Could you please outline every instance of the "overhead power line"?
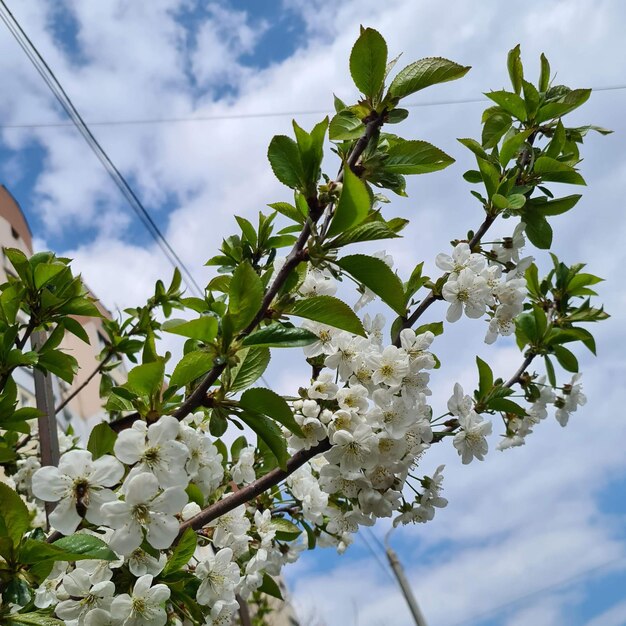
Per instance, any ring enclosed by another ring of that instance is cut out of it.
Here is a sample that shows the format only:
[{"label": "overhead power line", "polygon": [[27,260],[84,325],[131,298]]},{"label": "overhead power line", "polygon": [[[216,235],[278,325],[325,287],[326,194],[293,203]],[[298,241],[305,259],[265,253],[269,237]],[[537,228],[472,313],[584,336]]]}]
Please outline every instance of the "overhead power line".
[{"label": "overhead power line", "polygon": [[[198,116],[188,116],[153,118],[142,118],[111,120],[98,120],[89,122],[89,126],[121,126],[144,125],[155,125],[185,123],[199,123],[220,121],[299,116],[304,115],[326,115],[331,112],[327,109],[313,109],[311,110],[271,111],[248,113],[228,113]],[[403,108],[419,108],[435,106],[470,104],[479,103],[486,103],[485,98],[470,98],[468,99],[456,99],[418,102],[403,104]],[[0,125],[0,129],[56,128],[72,126],[72,122],[49,122],[21,123]],[[622,90],[626,90],[626,85],[617,85],[592,88],[592,92],[602,92]]]},{"label": "overhead power line", "polygon": [[188,288],[198,296],[202,296],[203,292],[191,273],[167,240],[126,180],[94,136],[54,74],[44,59],[6,5],[4,0],[0,0],[0,16],[9,30],[68,115],[83,136],[89,146],[101,162],[145,227],[166,256],[173,267],[179,267],[183,275],[183,279]]}]

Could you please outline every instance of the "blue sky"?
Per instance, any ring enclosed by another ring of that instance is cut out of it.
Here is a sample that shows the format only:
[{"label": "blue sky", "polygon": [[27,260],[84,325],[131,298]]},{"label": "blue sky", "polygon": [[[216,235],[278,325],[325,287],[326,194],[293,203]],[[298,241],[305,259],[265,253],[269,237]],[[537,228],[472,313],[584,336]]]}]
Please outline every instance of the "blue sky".
[{"label": "blue sky", "polygon": [[[514,18],[508,3],[448,1],[443,8],[415,0],[216,2],[156,0],[150,3],[80,0],[52,3],[32,0],[8,3],[50,63],[86,121],[195,117],[330,109],[333,91],[346,100],[356,97],[347,72],[347,55],[361,23],[378,28],[405,62],[438,54],[474,67],[465,79],[414,96],[414,102],[469,98],[507,85],[505,53],[520,41],[527,73],[536,76],[539,52],[545,51],[561,82],[576,87],[626,84],[626,74],[617,59],[626,58],[626,8],[621,2],[577,0],[525,3]],[[446,462],[445,486],[450,505],[428,525],[397,530],[392,537],[431,625],[623,626],[626,622],[626,503],[626,460],[621,443],[626,435],[622,394],[626,368],[623,269],[626,263],[623,181],[626,170],[624,143],[626,90],[596,93],[574,120],[614,128],[611,137],[589,136],[581,169],[589,184],[577,209],[555,223],[555,249],[568,262],[587,261],[590,271],[608,279],[599,290],[613,318],[598,330],[599,360],[580,354],[588,402],[563,430],[553,420],[543,423],[525,447],[503,453],[492,451],[484,463],[463,467],[453,449],[434,450],[424,459],[424,474]],[[210,275],[203,264],[234,226],[233,213],[251,217],[268,203],[290,196],[273,178],[264,157],[271,135],[289,132],[290,117],[265,117],[189,123],[93,126],[96,135],[199,281]],[[0,130],[0,179],[20,201],[40,245],[71,256],[90,285],[110,308],[136,305],[150,293],[154,280],[172,272],[75,129],[37,127]],[[434,256],[480,220],[480,210],[460,176],[472,162],[455,138],[479,135],[481,103],[414,108],[404,130],[406,136],[429,140],[458,159],[451,169],[411,182],[408,200],[394,200],[390,210],[415,221],[407,237],[389,246],[404,277],[419,259],[434,272]],[[286,572],[299,612],[311,623],[404,626],[411,622],[395,587],[359,537],[343,557],[327,551],[306,554]],[[34,125],[66,119],[7,31],[0,29],[0,67],[4,79],[0,102],[0,123]],[[434,404],[443,405],[456,380],[469,389],[476,382],[472,356],[478,353],[504,375],[515,370],[520,357],[506,340],[488,349],[473,322],[456,324],[435,348],[445,367],[433,378]],[[297,355],[274,362],[269,376],[276,389],[293,392],[306,375]],[[322,116],[296,116],[306,128]],[[388,528],[382,522],[373,530],[381,539]],[[501,223],[495,233],[506,234],[510,225]],[[440,309],[432,312],[432,321],[444,317]]]}]

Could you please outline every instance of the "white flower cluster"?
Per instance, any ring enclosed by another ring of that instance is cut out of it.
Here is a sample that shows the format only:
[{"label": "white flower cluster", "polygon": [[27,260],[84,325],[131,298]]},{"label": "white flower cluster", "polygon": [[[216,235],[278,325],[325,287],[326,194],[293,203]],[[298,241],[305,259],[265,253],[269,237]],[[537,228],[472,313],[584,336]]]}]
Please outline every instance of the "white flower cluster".
[{"label": "white flower cluster", "polygon": [[498,335],[508,336],[515,330],[514,318],[522,312],[524,299],[526,294],[526,283],[523,277],[526,269],[533,261],[532,257],[519,258],[519,251],[525,242],[523,235],[523,225],[518,225],[512,238],[505,238],[502,244],[497,244],[492,252],[492,258],[488,264],[483,255],[471,252],[469,244],[464,242],[458,243],[454,248],[451,256],[440,252],[436,259],[436,266],[448,273],[448,278],[442,289],[442,296],[450,305],[447,312],[447,321],[452,322],[458,321],[463,313],[471,318],[480,318],[489,310],[490,321],[485,340],[488,344],[494,343]]},{"label": "white flower cluster", "polygon": [[573,374],[570,384],[565,384],[560,390],[560,395],[552,387],[546,384],[546,376],[541,376],[534,383],[539,390],[539,397],[531,404],[523,418],[517,417],[508,421],[506,435],[498,445],[498,449],[502,450],[518,446],[524,445],[526,436],[532,433],[533,427],[548,416],[548,405],[555,406],[555,418],[561,426],[565,427],[569,420],[570,415],[576,411],[578,407],[586,404],[586,398],[582,391],[582,385],[580,381],[581,373]]},{"label": "white flower cluster", "polygon": [[[327,438],[332,446],[324,457],[301,468],[286,480],[292,494],[301,504],[305,517],[318,526],[325,524],[326,540],[344,549],[359,525],[371,525],[378,517],[391,517],[394,511],[405,511],[407,507],[402,491],[409,472],[420,455],[428,448],[433,436],[430,424],[432,411],[427,402],[429,372],[435,365],[435,358],[428,350],[434,338],[433,332],[418,334],[408,328],[400,333],[400,347],[382,344],[383,317],[379,314],[373,320],[366,314],[364,322],[368,337],[361,337],[313,322],[305,322],[303,326],[319,337],[319,341],[304,348],[306,356],[322,357],[325,367],[299,400],[293,403],[295,418],[303,433],[302,438],[285,431],[291,450],[309,449]],[[437,506],[443,500],[425,498],[424,504],[416,501],[417,508]],[[419,513],[414,518],[429,519],[429,514]]]}]

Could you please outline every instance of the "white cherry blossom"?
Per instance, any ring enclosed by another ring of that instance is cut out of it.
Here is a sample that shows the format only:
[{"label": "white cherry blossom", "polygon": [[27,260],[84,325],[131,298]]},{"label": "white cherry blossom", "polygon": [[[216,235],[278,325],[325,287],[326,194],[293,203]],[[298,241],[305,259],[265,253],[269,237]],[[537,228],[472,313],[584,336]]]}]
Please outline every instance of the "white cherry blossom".
[{"label": "white cherry blossom", "polygon": [[109,544],[112,549],[121,554],[130,555],[143,541],[143,529],[147,530],[146,537],[149,544],[158,549],[168,548],[178,533],[179,524],[174,515],[180,512],[187,502],[187,495],[181,487],[171,487],[161,491],[156,477],[152,473],[142,472],[126,480],[123,489],[126,500],[110,502],[102,506],[103,514],[107,516],[109,526],[115,530]]},{"label": "white cherry blossom", "polygon": [[51,524],[63,534],[68,535],[74,532],[80,523],[83,515],[90,523],[101,524],[106,520],[101,511],[102,504],[115,499],[115,495],[109,488],[119,483],[124,474],[124,467],[119,461],[110,455],[105,455],[93,461],[91,453],[85,450],[70,450],[61,457],[58,467],[46,466],[36,471],[32,478],[32,487],[34,495],[41,500],[58,503],[50,517]]}]

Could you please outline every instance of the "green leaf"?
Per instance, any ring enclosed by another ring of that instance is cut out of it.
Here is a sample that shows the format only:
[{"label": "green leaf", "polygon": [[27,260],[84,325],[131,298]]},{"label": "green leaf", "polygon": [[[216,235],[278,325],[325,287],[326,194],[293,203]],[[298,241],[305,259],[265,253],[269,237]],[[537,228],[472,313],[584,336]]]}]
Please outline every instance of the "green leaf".
[{"label": "green leaf", "polygon": [[297,208],[290,204],[285,202],[277,202],[267,205],[271,208],[296,222],[300,223],[304,223],[306,218]]},{"label": "green leaf", "polygon": [[210,353],[201,351],[194,351],[186,354],[176,366],[170,379],[170,384],[179,387],[184,386],[207,373],[213,367],[214,361],[214,357]]},{"label": "green leaf", "polygon": [[477,156],[483,159],[488,160],[490,157],[481,145],[475,140],[471,138],[459,138],[456,140],[469,149]]},{"label": "green leaf", "polygon": [[252,267],[249,262],[246,261],[237,266],[233,274],[229,290],[229,302],[228,309],[233,319],[233,323],[236,330],[244,329],[254,318],[261,307],[264,291],[261,279]]},{"label": "green leaf", "polygon": [[519,95],[502,90],[485,93],[485,95],[492,100],[506,112],[521,121],[525,121],[527,117],[526,107],[523,99]]},{"label": "green leaf", "polygon": [[344,110],[335,115],[330,122],[329,131],[329,137],[331,141],[342,141],[358,139],[363,133],[365,128],[362,122],[355,113],[349,110]]},{"label": "green leaf", "polygon": [[129,372],[127,382],[122,386],[133,392],[140,396],[152,396],[161,390],[163,385],[164,369],[165,365],[163,359],[139,365],[134,368]]},{"label": "green leaf", "polygon": [[304,179],[304,185],[301,189],[307,197],[314,191],[319,175],[319,171],[323,156],[323,146],[326,130],[328,126],[328,118],[326,118],[312,129],[311,134],[304,131],[294,120],[292,123],[296,137],[299,152],[302,164]]},{"label": "green leaf", "polygon": [[546,355],[544,358],[548,380],[551,386],[556,387],[557,383],[556,378],[554,367],[550,358]]},{"label": "green leaf", "polygon": [[285,326],[279,323],[273,323],[250,334],[242,342],[244,346],[269,347],[285,348],[298,347],[302,347],[315,342],[319,339],[315,334],[305,329],[293,327]]},{"label": "green leaf", "polygon": [[181,319],[172,319],[165,321],[162,325],[162,330],[171,333],[198,340],[208,344],[213,341],[217,335],[218,325],[217,319],[211,316],[203,316],[199,318],[189,321]]},{"label": "green leaf", "polygon": [[548,120],[560,117],[576,109],[587,101],[591,94],[591,89],[576,89],[568,92],[556,102],[549,102],[540,108],[535,121],[538,123]]},{"label": "green leaf", "polygon": [[195,531],[191,528],[187,528],[178,542],[168,560],[162,574],[164,576],[180,570],[191,560],[196,549],[197,543],[197,539]]},{"label": "green leaf", "polygon": [[393,142],[388,151],[384,166],[385,171],[397,174],[407,175],[428,173],[444,169],[454,162],[454,159],[438,148],[424,141],[416,140],[407,141],[402,140]]},{"label": "green leaf", "polygon": [[521,332],[526,339],[531,343],[535,343],[539,340],[539,336],[535,318],[532,313],[524,313],[515,318],[516,329]]},{"label": "green leaf", "polygon": [[508,131],[512,124],[512,119],[510,115],[498,110],[493,110],[484,122],[481,140],[484,148],[489,149],[494,148],[498,143],[504,134]]},{"label": "green leaf", "polygon": [[2,596],[3,604],[14,604],[18,606],[26,606],[32,601],[32,591],[29,585],[23,578],[15,576],[9,580],[7,584],[3,585]]},{"label": "green leaf", "polygon": [[279,586],[273,578],[266,573],[263,573],[263,581],[261,585],[257,590],[280,600],[284,600]]},{"label": "green leaf", "polygon": [[500,182],[500,170],[490,161],[478,158],[477,159],[478,167],[479,167],[488,196],[491,197],[495,194]]},{"label": "green leaf", "polygon": [[576,356],[568,349],[560,345],[554,345],[552,349],[560,365],[567,371],[575,373],[579,372],[579,365]]},{"label": "green leaf", "polygon": [[509,51],[507,59],[507,68],[515,94],[520,94],[522,86],[523,74],[523,68],[520,56],[520,44],[517,44],[513,49]]},{"label": "green leaf", "polygon": [[573,208],[578,202],[582,196],[579,193],[561,198],[541,203],[537,202],[532,205],[541,210],[542,213],[547,216],[551,216],[563,214]]},{"label": "green leaf", "polygon": [[48,371],[65,381],[71,384],[78,369],[78,364],[75,358],[58,350],[50,350],[39,354],[37,366],[41,369]]},{"label": "green leaf", "polygon": [[251,347],[243,350],[238,353],[240,360],[239,364],[231,371],[231,383],[229,389],[231,391],[238,391],[247,388],[262,376],[266,369],[271,359],[270,350],[265,347]]},{"label": "green leaf", "polygon": [[549,157],[543,156],[538,158],[535,162],[533,170],[536,173],[541,175],[543,181],[548,181],[584,185],[586,184],[582,176],[572,167],[564,163]]},{"label": "green leaf", "polygon": [[463,66],[443,58],[434,57],[419,60],[402,69],[393,80],[389,88],[388,97],[395,99],[400,99],[427,87],[436,84],[455,80],[464,76],[469,70],[470,66]]},{"label": "green leaf", "polygon": [[268,149],[268,158],[273,171],[276,177],[280,182],[293,189],[304,189],[306,186],[306,180],[303,166],[298,146],[294,140],[289,137],[283,135],[273,136]]},{"label": "green leaf", "polygon": [[245,390],[240,399],[240,405],[249,411],[261,413],[273,419],[281,424],[298,436],[303,436],[300,428],[294,418],[291,410],[284,398],[269,389],[259,387]]},{"label": "green leaf", "polygon": [[403,286],[402,282],[386,263],[380,259],[361,254],[357,254],[344,257],[334,262],[340,267],[377,295],[397,313],[403,316],[406,312],[406,306]]},{"label": "green leaf", "polygon": [[250,221],[240,216],[235,216],[235,218],[242,231],[242,233],[250,244],[253,246],[256,246],[258,239],[256,231],[254,227],[250,222]]},{"label": "green leaf", "polygon": [[518,404],[511,400],[506,398],[494,398],[488,401],[488,407],[489,409],[503,412],[510,413],[523,417],[526,415],[525,409]]},{"label": "green leaf", "polygon": [[477,356],[476,361],[479,373],[479,386],[478,391],[481,398],[483,397],[492,389],[494,382],[493,372],[488,364]]},{"label": "green leaf", "polygon": [[370,195],[364,182],[346,166],[344,169],[343,185],[337,206],[327,234],[330,237],[343,232],[361,223],[368,215],[371,205]]},{"label": "green leaf", "polygon": [[24,534],[30,527],[30,516],[26,506],[18,494],[5,483],[0,482],[0,526],[3,530],[2,534],[8,536],[12,541],[14,546],[18,545]]},{"label": "green leaf", "polygon": [[272,525],[276,530],[276,538],[281,541],[292,541],[302,534],[302,530],[292,522],[283,518],[274,518],[272,521]]},{"label": "green leaf", "polygon": [[289,456],[287,451],[286,442],[281,430],[274,421],[259,413],[252,414],[242,410],[237,417],[253,430],[269,449],[282,469],[286,469]]},{"label": "green leaf", "polygon": [[529,119],[533,119],[539,107],[541,99],[540,94],[532,83],[524,80],[523,83],[523,89],[526,111]]},{"label": "green leaf", "polygon": [[58,261],[46,263],[48,262],[39,263],[34,269],[34,284],[36,289],[40,289],[52,280],[61,272],[67,269],[67,265]]},{"label": "green leaf", "polygon": [[523,208],[526,203],[526,197],[522,194],[512,194],[507,197],[507,201],[509,209],[517,210]]},{"label": "green leaf", "polygon": [[113,451],[115,442],[117,438],[117,433],[106,422],[102,422],[94,427],[91,432],[88,441],[87,450],[92,453],[92,456],[94,460],[106,454],[111,454]]},{"label": "green leaf", "polygon": [[387,62],[387,45],[382,35],[375,30],[367,27],[361,33],[353,47],[350,56],[350,72],[356,87],[367,97],[373,100],[377,96],[383,84]]},{"label": "green leaf", "polygon": [[377,222],[368,222],[345,231],[332,240],[327,243],[326,247],[330,249],[337,248],[350,244],[359,242],[395,238],[401,237],[384,222],[375,221]]},{"label": "green leaf", "polygon": [[112,561],[119,557],[109,548],[105,542],[95,536],[80,533],[64,537],[52,543],[32,539],[28,539],[22,544],[19,557],[22,562],[28,564],[35,564],[45,560],[58,561],[74,561],[88,559],[98,559]]},{"label": "green leaf", "polygon": [[542,215],[532,212],[525,212],[523,216],[523,220],[525,224],[525,232],[531,242],[539,249],[549,249],[551,245],[553,236],[553,232],[551,227],[547,221]]},{"label": "green leaf", "polygon": [[540,92],[545,92],[548,90],[550,79],[550,65],[547,59],[543,53],[542,53],[540,57],[540,66],[541,64],[540,76],[538,86]]},{"label": "green leaf", "polygon": [[74,335],[80,339],[86,344],[90,344],[90,340],[88,335],[82,324],[75,319],[70,317],[66,317],[63,321],[63,325],[67,331]]},{"label": "green leaf", "polygon": [[509,137],[504,141],[500,150],[499,158],[501,165],[506,166],[512,158],[516,157],[522,147],[525,143],[531,131],[529,130],[525,130]]},{"label": "green leaf", "polygon": [[287,314],[308,319],[341,329],[360,336],[367,336],[359,318],[349,306],[339,299],[332,296],[322,295],[304,299],[296,302]]}]

